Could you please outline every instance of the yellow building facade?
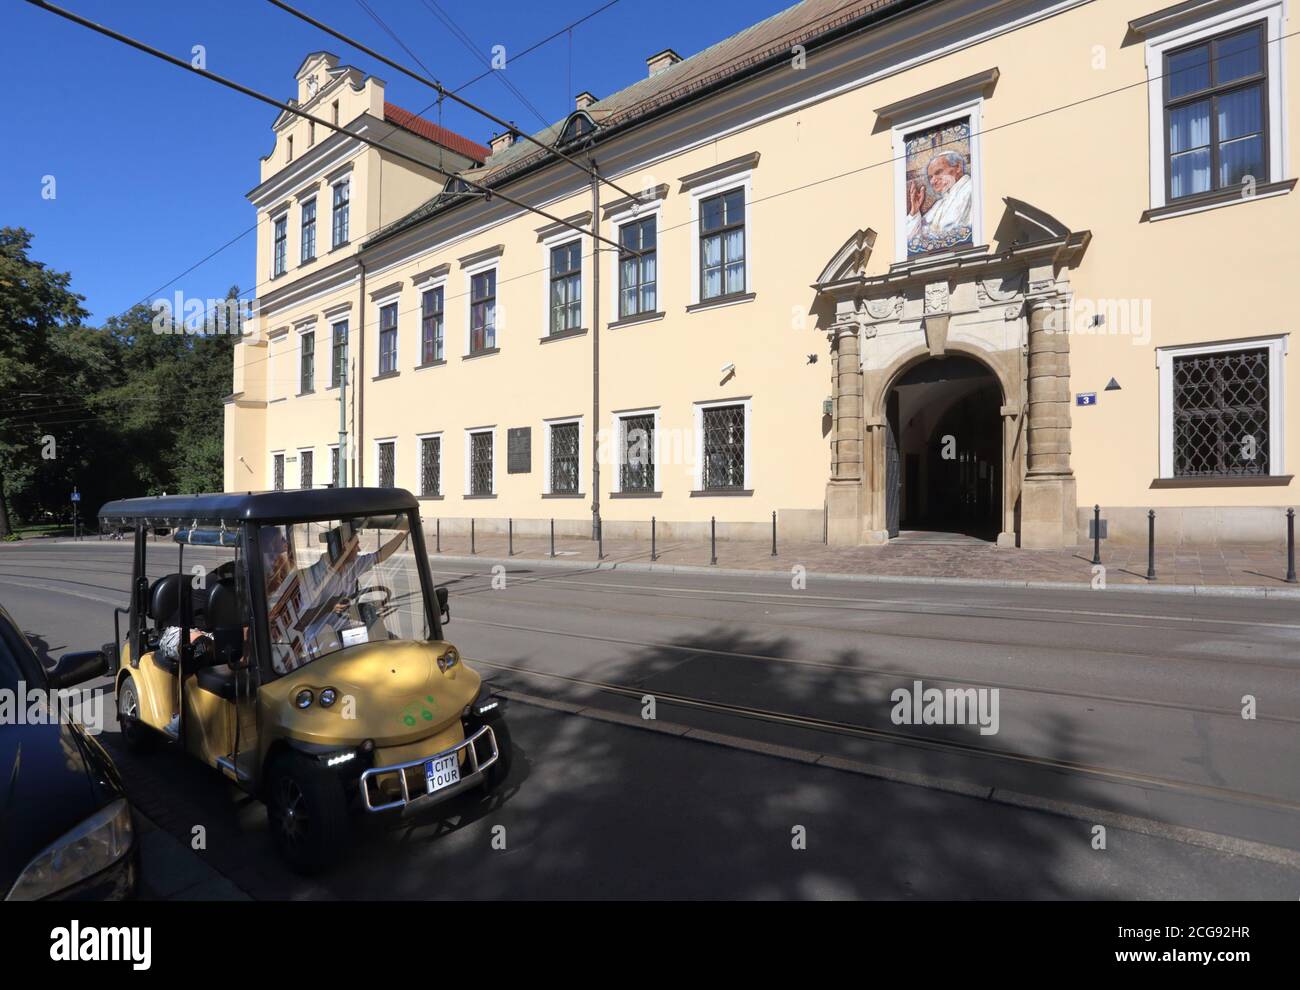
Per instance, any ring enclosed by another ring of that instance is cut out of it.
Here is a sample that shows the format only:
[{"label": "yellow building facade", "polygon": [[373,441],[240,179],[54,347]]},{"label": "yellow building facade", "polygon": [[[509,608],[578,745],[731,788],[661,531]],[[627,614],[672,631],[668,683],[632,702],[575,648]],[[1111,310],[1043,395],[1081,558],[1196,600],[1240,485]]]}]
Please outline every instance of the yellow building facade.
[{"label": "yellow building facade", "polygon": [[[600,180],[515,135],[499,135],[488,149],[384,102],[382,81],[316,52],[297,71],[299,106],[346,129],[337,134],[284,114],[250,199],[259,212],[257,321],[237,349],[225,424],[227,490],[332,484],[397,485],[421,497],[445,530],[479,527],[589,534],[597,514],[606,535],[645,534],[651,515],[671,534],[764,538],[775,511],[784,537],[849,545],[884,542],[907,530],[964,531],[1008,546],[1065,547],[1085,539],[1093,503],[1102,505],[1112,539],[1145,539],[1147,509],[1160,513],[1162,540],[1191,543],[1275,541],[1295,492],[1300,430],[1286,428],[1296,402],[1295,308],[1284,290],[1297,270],[1295,168],[1288,139],[1298,113],[1289,80],[1297,48],[1284,0],[1028,0],[854,3],[808,0],[690,58],[653,54],[642,79],[603,100],[581,93],[570,117],[534,137],[593,168]],[[550,220],[474,188],[486,187],[546,212]],[[359,141],[358,133],[402,152],[400,158]]]}]

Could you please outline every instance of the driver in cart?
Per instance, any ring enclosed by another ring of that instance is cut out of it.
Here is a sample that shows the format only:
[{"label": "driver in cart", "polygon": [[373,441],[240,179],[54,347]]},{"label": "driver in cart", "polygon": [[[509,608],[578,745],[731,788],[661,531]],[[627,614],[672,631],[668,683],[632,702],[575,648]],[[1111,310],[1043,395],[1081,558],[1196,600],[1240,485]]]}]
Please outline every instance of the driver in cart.
[{"label": "driver in cart", "polygon": [[345,521],[320,535],[326,549],[315,562],[299,568],[291,534],[282,525],[262,529],[260,538],[272,640],[272,661],[277,670],[285,674],[319,655],[375,638],[384,638],[382,620],[373,604],[356,602],[368,590],[379,592],[386,590],[375,584],[377,566],[387,559],[405,540],[408,534],[398,533],[373,552],[360,553],[361,538],[351,523]]}]

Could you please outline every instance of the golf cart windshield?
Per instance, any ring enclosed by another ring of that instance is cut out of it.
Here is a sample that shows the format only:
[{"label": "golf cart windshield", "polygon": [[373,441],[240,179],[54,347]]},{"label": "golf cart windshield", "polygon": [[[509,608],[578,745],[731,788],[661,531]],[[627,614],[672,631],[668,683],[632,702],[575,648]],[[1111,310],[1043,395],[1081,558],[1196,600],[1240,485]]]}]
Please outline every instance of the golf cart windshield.
[{"label": "golf cart windshield", "polygon": [[427,641],[431,636],[425,596],[407,517],[402,513],[259,527],[258,534],[265,588],[272,666],[276,674],[286,674],[320,657],[364,643],[385,640]]}]

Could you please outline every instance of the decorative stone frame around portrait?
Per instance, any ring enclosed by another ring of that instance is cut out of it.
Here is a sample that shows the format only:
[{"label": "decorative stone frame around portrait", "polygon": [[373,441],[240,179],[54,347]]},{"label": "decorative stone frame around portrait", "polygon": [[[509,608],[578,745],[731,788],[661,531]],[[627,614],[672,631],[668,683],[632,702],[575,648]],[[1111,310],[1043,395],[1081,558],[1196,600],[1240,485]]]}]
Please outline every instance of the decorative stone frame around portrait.
[{"label": "decorative stone frame around portrait", "polygon": [[970,136],[970,175],[972,186],[971,216],[972,234],[971,247],[985,244],[982,204],[983,170],[980,134],[984,96],[980,94],[966,98],[920,116],[894,121],[891,128],[894,165],[895,264],[899,264],[925,256],[919,255],[909,259],[907,240],[907,137],[939,126],[960,123],[963,118],[969,118]]}]

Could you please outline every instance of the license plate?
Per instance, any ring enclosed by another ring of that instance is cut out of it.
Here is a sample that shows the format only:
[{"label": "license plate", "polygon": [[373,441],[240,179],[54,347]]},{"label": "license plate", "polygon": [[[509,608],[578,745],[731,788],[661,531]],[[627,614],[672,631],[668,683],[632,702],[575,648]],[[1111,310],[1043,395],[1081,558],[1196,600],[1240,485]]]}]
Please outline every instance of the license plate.
[{"label": "license plate", "polygon": [[460,781],[458,755],[454,753],[427,761],[424,766],[428,793],[432,793]]}]

